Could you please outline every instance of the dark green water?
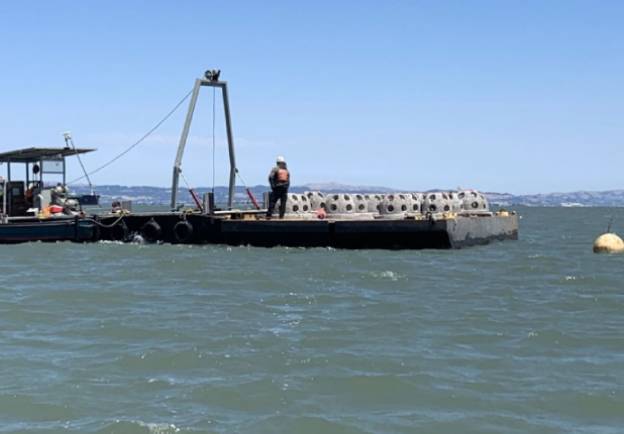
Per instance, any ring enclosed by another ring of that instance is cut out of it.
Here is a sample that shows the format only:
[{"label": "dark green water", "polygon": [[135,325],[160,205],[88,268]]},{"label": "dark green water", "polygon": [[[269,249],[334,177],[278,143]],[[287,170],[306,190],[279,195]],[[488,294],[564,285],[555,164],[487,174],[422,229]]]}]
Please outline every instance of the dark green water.
[{"label": "dark green water", "polygon": [[0,432],[200,433],[622,433],[624,429],[624,256],[598,256],[590,252],[593,239],[605,228],[610,214],[618,215],[614,228],[624,234],[624,209],[521,209],[521,240],[456,251],[357,251],[127,245],[27,244],[0,248]]}]

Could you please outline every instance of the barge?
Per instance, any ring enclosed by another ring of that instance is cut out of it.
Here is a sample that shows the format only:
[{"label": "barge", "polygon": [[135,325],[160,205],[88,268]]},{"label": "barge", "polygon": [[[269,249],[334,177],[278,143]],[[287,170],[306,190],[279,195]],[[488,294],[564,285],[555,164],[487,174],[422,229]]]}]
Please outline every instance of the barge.
[{"label": "barge", "polygon": [[[299,247],[327,247],[351,249],[453,249],[518,238],[518,215],[505,210],[491,211],[484,195],[474,190],[422,192],[400,192],[384,195],[310,192],[288,195],[285,219],[268,219],[264,208],[251,196],[254,208],[236,209],[234,202],[235,183],[238,174],[226,82],[219,79],[220,71],[211,70],[195,82],[174,163],[170,211],[133,213],[130,205],[116,204],[110,212],[89,214],[82,207],[80,199],[69,196],[65,183],[66,157],[78,156],[94,149],[76,149],[68,139],[64,148],[29,148],[0,154],[0,163],[7,164],[7,179],[0,180],[2,211],[0,218],[0,244],[30,241],[62,241],[93,242],[103,240],[131,242],[245,245],[268,247],[280,246]],[[201,199],[189,188],[195,205],[189,209],[178,203],[179,179],[182,173],[182,160],[198,97],[203,86],[221,90],[226,127],[230,168],[227,204],[221,209],[216,207],[213,195],[209,192]],[[26,181],[16,181],[12,178],[11,165],[16,163],[26,164]],[[63,176],[56,186],[44,183],[43,173]]]},{"label": "barge", "polygon": [[516,214],[503,211],[487,216],[453,215],[437,218],[409,219],[368,219],[364,220],[342,219],[310,220],[294,217],[277,220],[269,220],[254,214],[230,214],[223,216],[195,213],[140,213],[117,216],[98,216],[98,221],[107,227],[99,231],[100,239],[125,242],[136,240],[138,234],[143,241],[168,243],[246,245],[264,247],[286,246],[291,247],[328,247],[350,249],[449,249],[488,244],[493,241],[513,240],[518,238],[518,218]]}]

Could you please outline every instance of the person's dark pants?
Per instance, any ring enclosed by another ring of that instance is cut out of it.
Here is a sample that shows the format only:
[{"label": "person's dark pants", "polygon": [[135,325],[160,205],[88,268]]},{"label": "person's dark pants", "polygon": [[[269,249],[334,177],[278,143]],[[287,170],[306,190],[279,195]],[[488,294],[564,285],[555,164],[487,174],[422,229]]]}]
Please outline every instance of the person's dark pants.
[{"label": "person's dark pants", "polygon": [[276,204],[279,199],[280,202],[279,213],[279,217],[283,218],[285,213],[287,197],[288,188],[286,187],[275,186],[269,196],[269,204],[267,212],[267,217],[271,217]]}]

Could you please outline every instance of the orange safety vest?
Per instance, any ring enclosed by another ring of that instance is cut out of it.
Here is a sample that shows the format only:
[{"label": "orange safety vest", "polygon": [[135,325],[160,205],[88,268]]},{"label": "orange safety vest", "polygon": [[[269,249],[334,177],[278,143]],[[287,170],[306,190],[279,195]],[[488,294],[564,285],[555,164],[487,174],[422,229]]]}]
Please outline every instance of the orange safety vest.
[{"label": "orange safety vest", "polygon": [[283,169],[282,168],[278,169],[276,176],[277,181],[280,182],[288,182],[289,180],[289,172],[287,169]]}]

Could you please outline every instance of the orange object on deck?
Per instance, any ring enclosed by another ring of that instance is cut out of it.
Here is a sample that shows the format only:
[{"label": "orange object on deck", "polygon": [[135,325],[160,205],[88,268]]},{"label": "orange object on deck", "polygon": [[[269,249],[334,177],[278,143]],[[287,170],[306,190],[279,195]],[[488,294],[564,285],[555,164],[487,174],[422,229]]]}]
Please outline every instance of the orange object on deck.
[{"label": "orange object on deck", "polygon": [[247,194],[256,210],[260,210],[261,209],[260,206],[255,197],[249,188],[246,188],[246,190]]},{"label": "orange object on deck", "polygon": [[202,212],[204,212],[203,206],[199,197],[195,191],[191,188],[188,188],[189,192],[198,209]]},{"label": "orange object on deck", "polygon": [[289,180],[289,172],[287,169],[281,168],[277,170],[277,175],[276,177],[278,182],[288,182]]}]

